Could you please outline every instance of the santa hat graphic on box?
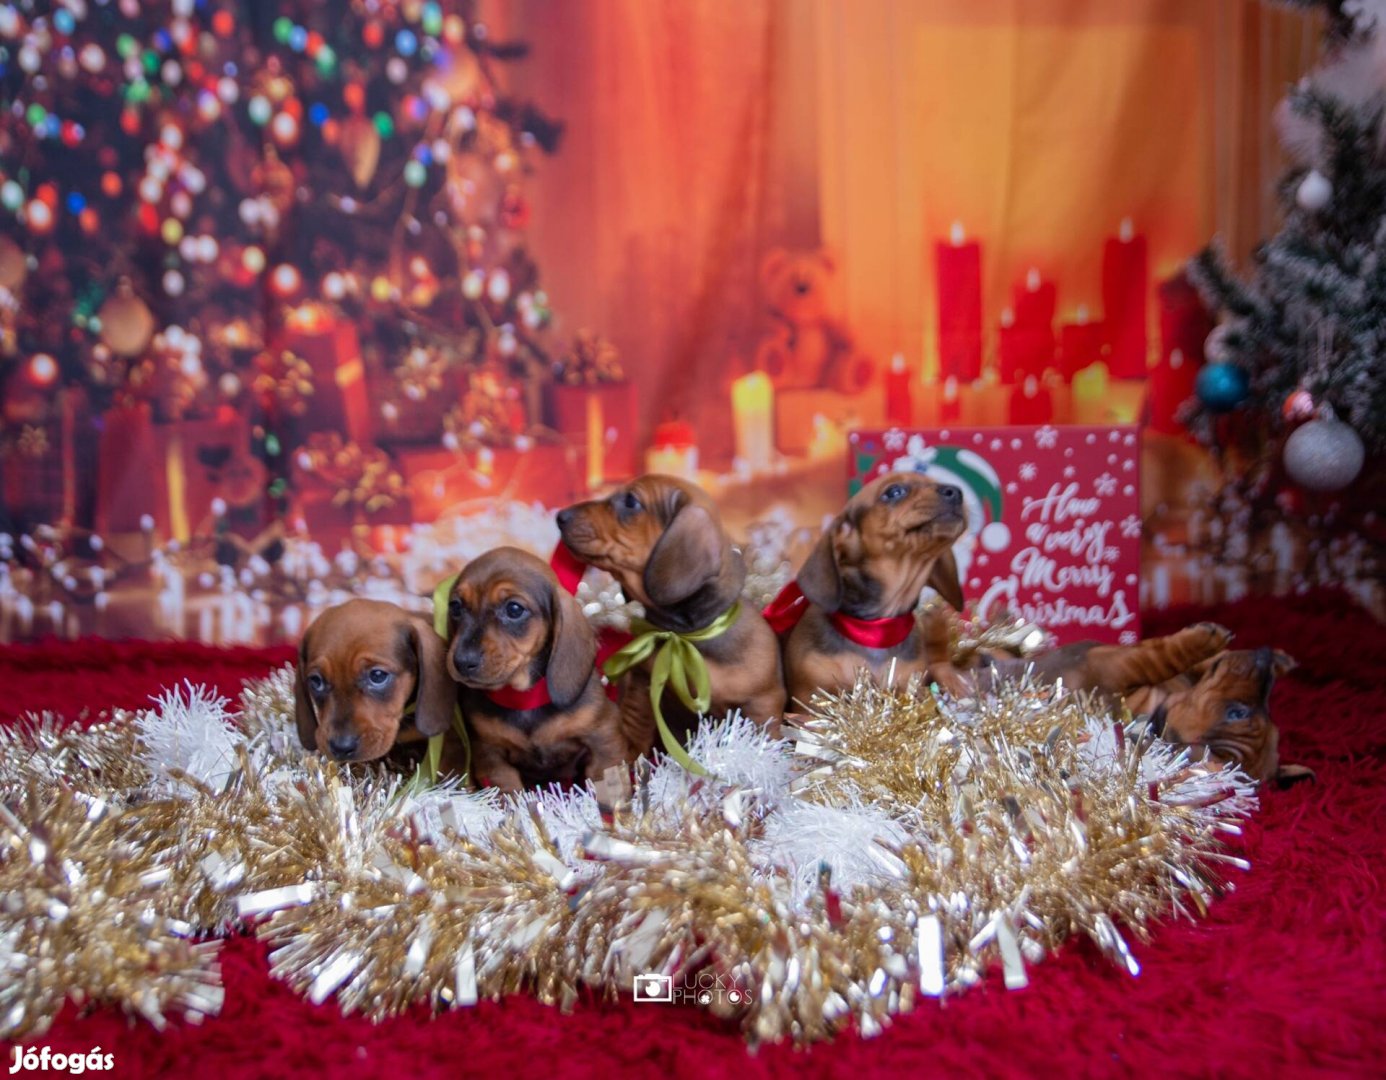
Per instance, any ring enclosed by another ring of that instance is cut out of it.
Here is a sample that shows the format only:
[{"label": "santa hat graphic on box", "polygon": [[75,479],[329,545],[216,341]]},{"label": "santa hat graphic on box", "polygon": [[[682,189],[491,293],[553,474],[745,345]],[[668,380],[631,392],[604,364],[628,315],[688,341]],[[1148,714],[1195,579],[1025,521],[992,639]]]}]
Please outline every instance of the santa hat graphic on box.
[{"label": "santa hat graphic on box", "polygon": [[985,458],[971,449],[945,444],[929,446],[921,435],[911,435],[902,455],[885,459],[877,469],[878,474],[895,471],[911,471],[923,474],[936,483],[956,485],[962,492],[968,523],[967,532],[954,544],[953,551],[958,564],[959,576],[966,587],[969,569],[979,547],[985,552],[994,554],[1006,550],[1011,544],[1011,531],[1003,519],[1003,487],[997,472]]}]

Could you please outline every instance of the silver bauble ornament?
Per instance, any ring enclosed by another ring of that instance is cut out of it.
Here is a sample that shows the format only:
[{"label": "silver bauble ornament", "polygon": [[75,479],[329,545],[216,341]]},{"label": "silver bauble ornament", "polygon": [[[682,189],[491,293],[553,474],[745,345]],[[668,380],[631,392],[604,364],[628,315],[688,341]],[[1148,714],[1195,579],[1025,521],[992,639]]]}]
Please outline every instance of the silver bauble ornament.
[{"label": "silver bauble ornament", "polygon": [[1361,472],[1365,456],[1364,445],[1358,433],[1349,425],[1335,419],[1319,418],[1308,421],[1290,435],[1284,446],[1284,461],[1287,473],[1300,486],[1315,491],[1328,492],[1340,490],[1350,484]]},{"label": "silver bauble ornament", "polygon": [[1333,196],[1333,187],[1330,180],[1316,170],[1311,170],[1301,181],[1296,191],[1296,202],[1304,210],[1315,212],[1327,206]]}]

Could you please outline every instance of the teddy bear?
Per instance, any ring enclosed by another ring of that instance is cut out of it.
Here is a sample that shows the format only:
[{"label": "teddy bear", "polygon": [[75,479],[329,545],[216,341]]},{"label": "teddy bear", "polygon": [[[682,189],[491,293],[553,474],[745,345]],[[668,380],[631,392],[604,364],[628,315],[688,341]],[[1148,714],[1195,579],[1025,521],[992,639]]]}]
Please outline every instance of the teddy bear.
[{"label": "teddy bear", "polygon": [[829,314],[828,293],[834,262],[826,252],[795,253],[777,248],[765,256],[760,275],[764,296],[775,324],[758,346],[755,367],[768,373],[778,389],[823,388],[850,394],[860,393],[872,380],[875,364],[856,350],[851,334]]}]

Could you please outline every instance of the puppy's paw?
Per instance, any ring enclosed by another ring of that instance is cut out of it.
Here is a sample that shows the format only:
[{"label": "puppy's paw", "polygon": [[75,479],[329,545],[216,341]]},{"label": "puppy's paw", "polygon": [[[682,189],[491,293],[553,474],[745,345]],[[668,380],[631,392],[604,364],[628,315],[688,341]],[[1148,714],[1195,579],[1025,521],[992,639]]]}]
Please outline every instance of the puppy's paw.
[{"label": "puppy's paw", "polygon": [[1189,630],[1200,632],[1204,639],[1205,644],[1210,653],[1215,653],[1223,650],[1230,644],[1234,637],[1233,632],[1219,624],[1211,622],[1199,622]]}]

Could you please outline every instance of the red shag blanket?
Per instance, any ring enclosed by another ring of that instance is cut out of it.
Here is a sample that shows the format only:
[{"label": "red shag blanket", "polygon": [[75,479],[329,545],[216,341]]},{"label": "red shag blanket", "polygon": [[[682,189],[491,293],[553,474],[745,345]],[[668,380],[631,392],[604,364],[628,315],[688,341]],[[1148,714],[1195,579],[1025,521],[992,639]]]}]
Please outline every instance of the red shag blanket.
[{"label": "red shag blanket", "polygon": [[[922,1003],[873,1041],[850,1034],[806,1051],[771,1045],[751,1055],[738,1032],[692,1006],[583,1003],[569,1016],[522,996],[433,1017],[424,1009],[382,1025],[342,1015],[335,1004],[314,1007],[268,976],[265,949],[250,936],[230,940],[221,955],[227,996],[223,1014],[196,1027],[177,1021],[162,1033],[106,1009],[83,1017],[71,1006],[39,1044],[67,1054],[97,1047],[115,1056],[115,1076],[436,1076],[474,1075],[611,1076],[630,1070],[653,1076],[719,1077],[817,1073],[974,1076],[1165,1075],[1237,1077],[1381,1075],[1386,1049],[1386,766],[1386,631],[1343,597],[1318,594],[1286,600],[1257,599],[1210,610],[1163,612],[1146,629],[1158,634],[1203,617],[1235,629],[1239,648],[1273,644],[1295,655],[1301,666],[1277,684],[1273,702],[1284,758],[1317,769],[1318,781],[1268,793],[1241,846],[1253,869],[1232,875],[1236,887],[1203,921],[1159,926],[1152,945],[1135,948],[1143,973],[1133,979],[1087,947],[1075,945],[1032,969],[1030,988],[1009,993],[997,977],[961,997]],[[210,683],[234,699],[241,682],[291,658],[288,648],[219,650],[183,643],[84,642],[0,648],[0,721],[45,708],[75,717],[109,706],[142,707],[157,689],[186,677]]]}]

